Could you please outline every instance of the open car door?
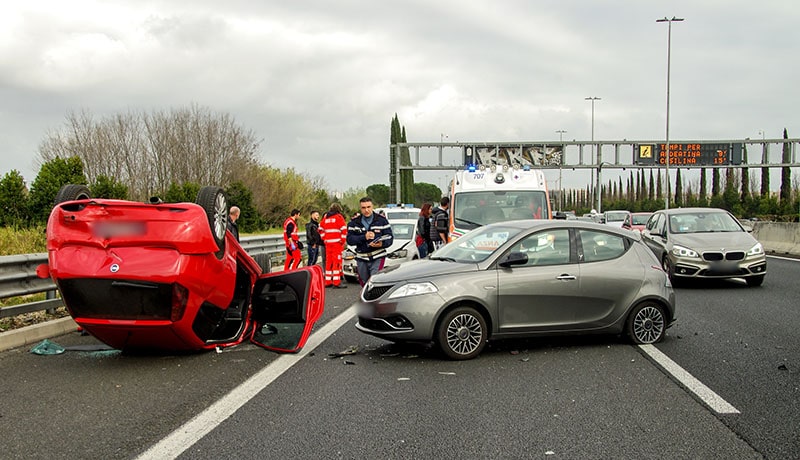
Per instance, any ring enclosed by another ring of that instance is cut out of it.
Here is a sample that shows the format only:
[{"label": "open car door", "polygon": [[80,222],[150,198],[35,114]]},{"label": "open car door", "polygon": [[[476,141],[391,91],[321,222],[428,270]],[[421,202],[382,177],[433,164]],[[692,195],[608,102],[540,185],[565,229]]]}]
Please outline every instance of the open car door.
[{"label": "open car door", "polygon": [[253,343],[273,351],[282,352],[297,352],[304,346],[315,323],[322,314],[324,307],[324,295],[323,272],[320,266],[315,265],[291,271],[263,274],[257,279],[253,289],[252,304],[252,318],[253,330],[250,339]]}]

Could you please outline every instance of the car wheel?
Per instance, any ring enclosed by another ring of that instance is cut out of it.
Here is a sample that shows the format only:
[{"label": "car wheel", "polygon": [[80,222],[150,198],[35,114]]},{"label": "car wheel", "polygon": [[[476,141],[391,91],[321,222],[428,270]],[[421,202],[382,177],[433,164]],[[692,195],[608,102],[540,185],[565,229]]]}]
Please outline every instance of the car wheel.
[{"label": "car wheel", "polygon": [[663,307],[657,303],[651,302],[645,302],[636,306],[630,314],[627,323],[627,332],[632,341],[637,344],[649,344],[658,342],[664,338],[666,327],[666,319]]},{"label": "car wheel", "polygon": [[436,333],[438,345],[447,358],[458,360],[465,360],[474,358],[480,353],[486,344],[487,336],[487,329],[486,322],[482,315],[473,308],[469,307],[459,307],[448,312],[441,321]]},{"label": "car wheel", "polygon": [[271,256],[267,253],[254,254],[253,258],[260,267],[262,269],[262,273],[271,273]]},{"label": "car wheel", "polygon": [[759,276],[755,276],[746,278],[747,285],[751,287],[757,287],[762,285],[765,277],[765,275],[757,275]]},{"label": "car wheel", "polygon": [[61,187],[57,193],[55,199],[55,205],[59,204],[63,202],[70,201],[87,199],[91,198],[90,190],[86,185],[74,184],[68,184]]},{"label": "car wheel", "polygon": [[224,253],[225,245],[225,236],[227,229],[227,219],[228,215],[227,198],[224,192],[220,187],[210,186],[201,187],[195,202],[205,210],[211,231],[219,250],[216,254],[217,258],[221,259]]},{"label": "car wheel", "polygon": [[673,285],[675,281],[674,268],[668,256],[665,254],[662,258],[662,268],[668,275],[670,279],[673,283]]}]

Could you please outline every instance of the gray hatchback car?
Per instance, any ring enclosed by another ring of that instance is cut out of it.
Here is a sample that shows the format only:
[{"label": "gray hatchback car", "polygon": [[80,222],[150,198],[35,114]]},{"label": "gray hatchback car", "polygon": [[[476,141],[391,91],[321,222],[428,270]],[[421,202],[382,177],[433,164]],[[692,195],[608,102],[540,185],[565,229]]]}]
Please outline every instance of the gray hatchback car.
[{"label": "gray hatchback car", "polygon": [[435,342],[450,359],[469,359],[478,356],[488,340],[546,335],[624,333],[635,343],[652,343],[660,341],[675,319],[675,296],[669,279],[654,256],[635,233],[599,224],[569,220],[527,220],[491,224],[474,230],[438,250],[429,258],[387,268],[372,277],[362,290],[358,306],[358,331],[392,341]]}]

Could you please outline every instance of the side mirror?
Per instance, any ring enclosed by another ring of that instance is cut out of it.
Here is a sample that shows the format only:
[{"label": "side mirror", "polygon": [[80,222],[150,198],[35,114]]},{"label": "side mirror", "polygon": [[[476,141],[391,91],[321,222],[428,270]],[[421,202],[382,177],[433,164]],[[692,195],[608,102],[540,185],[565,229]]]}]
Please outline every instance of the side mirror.
[{"label": "side mirror", "polygon": [[499,263],[499,266],[506,268],[516,265],[525,265],[528,261],[528,257],[526,254],[519,252],[511,252],[502,258]]},{"label": "side mirror", "polygon": [[555,213],[555,219],[566,220],[567,218],[567,217],[566,213],[559,211]]}]

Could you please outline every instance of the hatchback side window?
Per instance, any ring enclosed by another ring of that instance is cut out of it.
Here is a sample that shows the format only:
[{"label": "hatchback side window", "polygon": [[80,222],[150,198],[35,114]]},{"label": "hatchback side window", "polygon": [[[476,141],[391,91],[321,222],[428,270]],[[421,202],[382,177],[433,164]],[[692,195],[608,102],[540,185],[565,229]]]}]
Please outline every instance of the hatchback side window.
[{"label": "hatchback side window", "polygon": [[614,234],[589,230],[579,230],[579,239],[582,246],[583,262],[590,262],[614,259],[622,255],[626,251],[625,238]]},{"label": "hatchback side window", "polygon": [[569,263],[570,259],[570,250],[569,231],[566,229],[556,229],[540,232],[528,236],[519,242],[513,250],[521,252],[528,257],[528,262],[523,266],[535,266],[552,265]]}]

